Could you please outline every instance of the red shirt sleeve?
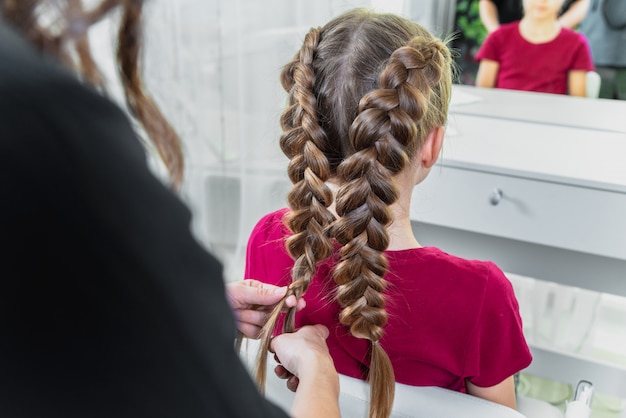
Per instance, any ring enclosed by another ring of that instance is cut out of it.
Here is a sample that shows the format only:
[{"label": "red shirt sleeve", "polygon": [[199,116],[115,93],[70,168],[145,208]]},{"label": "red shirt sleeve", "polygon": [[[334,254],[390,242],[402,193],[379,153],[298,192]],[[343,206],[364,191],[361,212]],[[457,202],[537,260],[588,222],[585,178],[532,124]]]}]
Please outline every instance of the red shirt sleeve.
[{"label": "red shirt sleeve", "polygon": [[282,286],[286,286],[291,282],[290,271],[293,262],[285,247],[285,240],[290,233],[288,229],[283,222],[283,216],[289,209],[283,209],[264,216],[256,225],[253,229],[247,244],[246,261],[244,276],[245,279],[255,279],[267,283]]},{"label": "red shirt sleeve", "polygon": [[489,34],[483,43],[479,50],[475,56],[475,61],[480,61],[483,59],[488,59],[493,61],[500,62],[501,60],[502,31],[499,29]]},{"label": "red shirt sleeve", "polygon": [[476,329],[467,351],[464,375],[469,377],[469,381],[480,387],[488,387],[498,384],[508,377],[525,368],[531,363],[532,357],[524,336],[518,303],[514,294],[512,285],[500,269],[490,262],[490,275],[485,290],[480,312],[476,322]]},{"label": "red shirt sleeve", "polygon": [[579,42],[577,43],[576,50],[573,56],[573,61],[571,65],[571,70],[581,70],[592,71],[595,67],[592,59],[590,47],[587,38],[582,34],[576,32],[576,36],[579,38]]}]

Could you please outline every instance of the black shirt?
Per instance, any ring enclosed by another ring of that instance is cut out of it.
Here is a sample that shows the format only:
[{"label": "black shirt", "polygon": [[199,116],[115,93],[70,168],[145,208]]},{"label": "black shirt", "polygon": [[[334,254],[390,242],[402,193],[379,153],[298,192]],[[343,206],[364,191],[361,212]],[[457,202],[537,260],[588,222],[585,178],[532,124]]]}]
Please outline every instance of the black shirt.
[{"label": "black shirt", "polygon": [[0,249],[0,382],[0,417],[286,417],[285,413],[265,400],[259,393],[233,350],[234,321],[225,297],[221,265],[194,240],[189,229],[190,213],[183,203],[156,179],[147,168],[144,151],[124,113],[115,105],[78,81],[49,58],[44,58],[0,20]]}]

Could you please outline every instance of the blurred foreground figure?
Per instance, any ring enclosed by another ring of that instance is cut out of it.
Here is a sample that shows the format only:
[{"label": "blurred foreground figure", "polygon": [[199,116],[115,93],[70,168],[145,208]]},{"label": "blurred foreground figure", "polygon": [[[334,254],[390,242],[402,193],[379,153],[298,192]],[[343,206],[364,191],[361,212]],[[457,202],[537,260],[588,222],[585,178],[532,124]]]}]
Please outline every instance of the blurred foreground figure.
[{"label": "blurred foreground figure", "polygon": [[[98,93],[103,90],[102,79],[90,55],[86,34],[89,27],[115,10],[120,11],[118,61],[128,105],[158,149],[171,175],[174,188],[182,182],[182,156],[177,136],[142,87],[137,61],[140,54],[142,1],[103,1],[92,10],[83,10],[80,1],[0,0],[0,188],[3,194],[0,209],[0,237],[2,273],[0,283],[0,417],[286,417],[285,413],[261,397],[234,350],[235,325],[232,308],[239,318],[260,303],[276,303],[261,298],[247,286],[228,286],[230,306],[226,298],[221,265],[198,245],[189,231],[190,212],[168,187],[152,175],[146,164],[146,155],[126,115],[117,106]],[[271,347],[288,371],[300,378],[293,413],[302,416],[337,416],[338,379],[325,343],[327,329],[313,325],[274,340]],[[67,70],[68,66],[78,71],[79,77]]]}]

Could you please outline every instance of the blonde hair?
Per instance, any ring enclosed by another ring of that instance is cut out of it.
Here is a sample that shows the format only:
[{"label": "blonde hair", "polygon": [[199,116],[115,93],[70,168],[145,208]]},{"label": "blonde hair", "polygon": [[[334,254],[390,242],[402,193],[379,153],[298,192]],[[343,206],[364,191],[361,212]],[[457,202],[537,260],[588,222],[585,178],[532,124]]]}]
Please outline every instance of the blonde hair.
[{"label": "blonde hair", "polygon": [[[284,221],[293,234],[285,242],[294,262],[288,295],[302,297],[314,276],[317,263],[333,254],[335,242],[339,244],[338,262],[333,271],[333,278],[337,285],[336,300],[342,309],[338,320],[356,337],[371,340],[371,359],[368,377],[371,389],[369,416],[373,418],[389,417],[392,408],[395,384],[393,366],[380,343],[387,320],[384,295],[388,265],[384,252],[390,243],[386,227],[393,221],[389,206],[397,200],[398,194],[392,177],[403,169],[433,128],[445,125],[451,90],[451,56],[446,44],[417,24],[397,16],[356,9],[339,16],[321,28],[312,28],[306,36],[301,49],[282,71],[281,83],[289,95],[288,105],[281,118],[283,134],[280,140],[281,149],[290,160],[288,174],[294,186],[287,196],[290,210]],[[284,304],[279,303],[262,332],[262,348],[267,348]],[[266,350],[261,349],[257,363],[257,381],[262,388],[265,382]],[[335,199],[336,218],[328,208],[333,202],[333,194],[326,183],[331,178],[339,184]],[[295,309],[290,309],[286,315],[283,332],[294,331]]]}]

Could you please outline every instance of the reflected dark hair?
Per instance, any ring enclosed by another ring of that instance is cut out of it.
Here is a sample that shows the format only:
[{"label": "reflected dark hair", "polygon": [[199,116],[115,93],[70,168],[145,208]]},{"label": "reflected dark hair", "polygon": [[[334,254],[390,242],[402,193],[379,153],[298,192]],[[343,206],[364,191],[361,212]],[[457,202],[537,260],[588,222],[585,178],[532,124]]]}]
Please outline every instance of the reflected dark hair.
[{"label": "reflected dark hair", "polygon": [[[119,74],[128,108],[133,116],[141,125],[167,168],[173,187],[179,189],[183,182],[184,158],[180,139],[151,96],[146,92],[140,69],[140,61],[142,46],[142,20],[143,0],[103,0],[91,10],[83,10],[82,0],[0,0],[0,14],[39,49],[57,57],[67,65],[75,70],[83,80],[88,81],[101,91],[104,91],[104,80],[91,54],[87,36],[89,28],[115,10],[120,10],[116,57]],[[58,17],[55,19],[42,20],[43,13]]]},{"label": "reflected dark hair", "polygon": [[[399,198],[392,176],[403,170],[433,128],[445,126],[452,85],[452,58],[446,43],[434,37],[420,25],[395,15],[356,9],[337,17],[321,28],[312,28],[306,36],[300,50],[281,72],[281,83],[289,95],[288,105],[281,118],[283,134],[280,140],[281,149],[290,160],[288,174],[293,186],[287,198],[291,210],[284,219],[292,234],[285,244],[294,261],[288,295],[303,296],[314,276],[317,264],[332,254],[336,243],[340,245],[333,274],[337,287],[335,298],[341,307],[339,320],[354,337],[371,341],[368,381],[371,389],[369,417],[385,418],[390,415],[394,399],[395,380],[392,365],[381,343],[387,318],[384,294],[388,264],[384,252],[389,244],[387,227],[393,220],[389,206]],[[262,350],[257,361],[257,381],[262,388],[265,382],[266,352],[284,302],[277,306],[262,332]],[[285,319],[283,332],[293,332],[295,309],[289,309]],[[326,182],[331,179],[339,185],[335,200],[336,219],[329,208],[333,201],[333,195]]]}]

